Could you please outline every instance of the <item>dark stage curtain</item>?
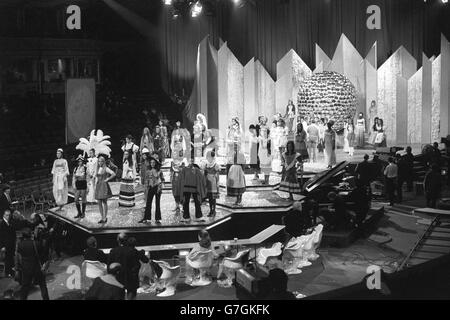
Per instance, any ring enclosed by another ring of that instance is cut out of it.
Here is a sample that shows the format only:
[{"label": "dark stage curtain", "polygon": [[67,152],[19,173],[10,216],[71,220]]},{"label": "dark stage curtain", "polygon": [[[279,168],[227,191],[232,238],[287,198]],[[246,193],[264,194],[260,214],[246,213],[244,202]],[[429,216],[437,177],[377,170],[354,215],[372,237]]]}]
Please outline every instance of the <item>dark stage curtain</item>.
[{"label": "dark stage curtain", "polygon": [[[449,36],[449,27],[443,27],[442,20],[449,21],[444,15],[450,11],[437,3],[425,3],[421,0],[257,0],[254,5],[249,3],[237,9],[230,0],[219,2],[214,17],[202,16],[195,19],[188,17],[178,20],[172,20],[166,9],[162,13],[160,36],[162,48],[163,85],[169,93],[180,93],[183,87],[189,96],[195,75],[195,67],[198,43],[209,33],[216,48],[220,38],[228,42],[230,48],[243,65],[253,57],[261,61],[272,77],[276,80],[276,64],[292,47],[313,70],[315,66],[315,44],[317,43],[331,59],[342,32],[346,35],[364,57],[376,40],[378,45],[378,61],[379,65],[385,61],[387,57],[402,45],[415,57],[420,65],[423,51],[429,56],[440,53],[440,31]],[[366,26],[367,15],[366,10],[369,5],[377,5],[381,8],[382,30],[368,30]]]}]

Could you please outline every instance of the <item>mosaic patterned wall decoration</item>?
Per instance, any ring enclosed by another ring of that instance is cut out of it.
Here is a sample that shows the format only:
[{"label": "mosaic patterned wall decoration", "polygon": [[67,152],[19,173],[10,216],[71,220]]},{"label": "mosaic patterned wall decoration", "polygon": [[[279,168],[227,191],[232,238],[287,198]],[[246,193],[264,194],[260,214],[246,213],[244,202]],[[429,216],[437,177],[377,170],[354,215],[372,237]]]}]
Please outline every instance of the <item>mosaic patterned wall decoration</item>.
[{"label": "mosaic patterned wall decoration", "polygon": [[275,82],[270,75],[263,66],[260,61],[255,61],[256,77],[256,89],[257,97],[256,99],[259,112],[258,115],[262,115],[266,116],[270,119],[276,112],[276,104],[275,97],[276,93]]},{"label": "mosaic patterned wall decoration", "polygon": [[432,114],[432,62],[435,58],[429,59],[424,53],[422,56],[422,93],[421,97],[422,107],[422,126],[421,143],[431,143],[431,134],[432,120],[431,122]]},{"label": "mosaic patterned wall decoration", "polygon": [[[407,80],[416,72],[417,64],[414,58],[402,47],[400,47],[378,70],[378,116],[383,119],[387,138],[388,144],[395,144],[397,141],[397,125],[401,125],[397,120],[397,113],[401,112],[407,114],[407,102],[406,100],[403,105],[398,104],[404,101],[399,98],[407,95],[406,89],[400,88],[397,86],[399,77]],[[405,141],[406,137],[398,137]],[[405,92],[401,92],[401,90],[405,90]],[[402,132],[408,132],[403,130]]]},{"label": "mosaic patterned wall decoration", "polygon": [[[417,69],[417,62],[402,46],[378,68],[377,63],[377,43],[373,45],[364,60],[347,38],[342,35],[332,59],[316,44],[316,66],[307,66],[294,50],[290,50],[280,61],[277,66],[277,80],[272,79],[260,62],[253,59],[243,67],[225,43],[216,51],[207,38],[203,40],[199,47],[197,75],[192,96],[189,102],[190,109],[207,114],[218,126],[221,133],[226,131],[231,118],[238,115],[244,127],[256,122],[259,115],[270,117],[277,112],[285,114],[287,101],[291,98],[318,114],[332,117],[331,112],[337,111],[338,127],[342,121],[341,118],[360,111],[365,113],[369,130],[375,116],[381,117],[384,122],[389,145],[406,142],[417,143],[430,143],[447,134],[450,128],[449,106],[450,94],[450,44],[444,36],[441,37],[441,54],[438,59],[423,57],[421,76]],[[308,89],[312,81],[321,86],[321,82],[329,83],[333,77],[343,82],[353,84],[338,95],[332,98],[337,87],[331,86],[323,99],[313,96],[321,88]],[[354,106],[355,111],[345,111],[347,103]],[[309,96],[309,100],[302,101],[302,95]],[[349,98],[347,102],[336,100],[345,97]],[[303,93],[297,93],[298,88],[303,88]],[[191,113],[186,113],[191,119],[195,116]],[[375,107],[371,108],[372,100],[376,102]],[[350,97],[354,94],[355,103]],[[217,121],[213,115],[217,113]],[[333,105],[337,103],[344,105]]]},{"label": "mosaic patterned wall decoration", "polygon": [[440,102],[440,113],[441,121],[440,132],[442,136],[447,136],[450,132],[450,119],[449,115],[450,99],[450,44],[444,35],[441,35],[441,88],[440,95],[441,93]]},{"label": "mosaic patterned wall decoration", "polygon": [[355,88],[349,79],[338,73],[325,71],[325,72],[315,74],[302,83],[298,96],[298,103],[299,113],[301,117],[311,117],[326,118],[329,120],[334,120],[335,124],[334,128],[337,130],[343,129],[344,121],[355,118],[357,98]]},{"label": "mosaic patterned wall decoration", "polygon": [[199,82],[197,86],[199,102],[199,110],[207,117],[209,126],[216,129],[218,125],[218,82],[217,84],[218,77],[217,73],[218,67],[218,50],[209,42],[209,35],[200,43],[198,50],[197,73],[199,75],[198,80]]},{"label": "mosaic patterned wall decoration", "polygon": [[295,101],[300,85],[303,81],[311,76],[312,72],[310,68],[309,68],[295,51],[291,49],[277,64],[276,98],[276,111],[284,115],[286,112],[286,107],[289,100]]},{"label": "mosaic patterned wall decoration", "polygon": [[432,98],[431,127],[431,142],[438,141],[441,135],[440,127],[441,107],[441,54],[432,62]]},{"label": "mosaic patterned wall decoration", "polygon": [[219,129],[221,133],[225,133],[230,122],[232,117],[238,117],[242,121],[244,114],[244,69],[242,65],[233,54],[225,43],[219,50],[218,57],[218,67],[219,105]]},{"label": "mosaic patterned wall decoration", "polygon": [[343,75],[350,80],[356,89],[358,101],[357,106],[357,113],[361,112],[365,114],[366,110],[366,94],[364,60],[356,49],[346,36],[342,33],[329,68],[329,71],[337,72]]},{"label": "mosaic patterned wall decoration", "polygon": [[408,125],[408,138],[407,143],[420,144],[422,140],[422,83],[423,75],[422,68],[417,71],[415,75],[411,77],[408,81],[408,117],[407,121]]},{"label": "mosaic patterned wall decoration", "polygon": [[329,67],[331,63],[331,60],[327,55],[320,47],[318,44],[316,44],[315,49],[315,54],[316,60],[315,58],[316,66],[316,67],[320,65],[321,62],[322,64],[323,71],[329,71]]}]

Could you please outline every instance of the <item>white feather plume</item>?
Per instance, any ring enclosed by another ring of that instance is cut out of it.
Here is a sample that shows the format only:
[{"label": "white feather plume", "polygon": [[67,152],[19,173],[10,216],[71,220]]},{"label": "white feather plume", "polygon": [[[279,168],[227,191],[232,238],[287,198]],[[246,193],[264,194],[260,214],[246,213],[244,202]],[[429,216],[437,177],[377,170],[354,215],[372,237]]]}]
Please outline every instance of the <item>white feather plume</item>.
[{"label": "white feather plume", "polygon": [[85,138],[80,138],[79,143],[76,147],[77,150],[83,151],[85,155],[88,154],[89,150],[94,149],[97,155],[100,154],[104,154],[109,157],[111,153],[110,147],[111,143],[109,140],[110,136],[104,134],[102,130],[92,130],[89,137],[89,140]]}]

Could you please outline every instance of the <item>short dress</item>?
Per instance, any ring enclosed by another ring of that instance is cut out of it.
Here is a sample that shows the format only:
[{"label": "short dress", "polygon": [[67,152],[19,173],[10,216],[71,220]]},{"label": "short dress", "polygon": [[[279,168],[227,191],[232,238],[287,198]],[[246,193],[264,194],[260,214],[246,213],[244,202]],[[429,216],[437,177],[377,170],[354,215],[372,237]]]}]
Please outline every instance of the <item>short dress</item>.
[{"label": "short dress", "polygon": [[115,173],[110,169],[108,168],[99,168],[97,174],[97,182],[95,192],[95,199],[98,200],[106,200],[112,197],[112,192],[108,182],[104,181],[108,178],[108,175],[111,175]]},{"label": "short dress", "polygon": [[227,179],[227,195],[230,196],[239,196],[245,193],[246,189],[245,175],[242,166],[237,164],[235,164],[230,167]]},{"label": "short dress", "polygon": [[301,187],[297,177],[297,169],[295,164],[298,162],[302,162],[301,155],[298,153],[290,154],[284,153],[282,157],[282,162],[285,169],[283,174],[281,183],[280,184],[279,191],[286,192],[294,194],[298,194],[301,193]]},{"label": "short dress", "polygon": [[220,172],[220,165],[215,162],[213,163],[207,163],[204,169],[206,180],[207,193],[208,197],[211,197],[217,200],[220,196],[219,190],[220,188],[219,186],[218,175]]}]

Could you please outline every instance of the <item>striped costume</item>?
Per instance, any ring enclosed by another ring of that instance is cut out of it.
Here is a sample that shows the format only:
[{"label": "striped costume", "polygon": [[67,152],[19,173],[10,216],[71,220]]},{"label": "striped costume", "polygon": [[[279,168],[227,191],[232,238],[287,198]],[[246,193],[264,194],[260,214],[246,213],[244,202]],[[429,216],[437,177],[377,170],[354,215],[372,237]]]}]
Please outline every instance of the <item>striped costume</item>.
[{"label": "striped costume", "polygon": [[121,182],[120,186],[119,205],[121,207],[135,207],[135,195],[134,184],[136,176],[136,170],[134,165],[132,166],[129,165],[128,161],[123,162],[123,170]]},{"label": "striped costume", "polygon": [[297,194],[301,193],[301,187],[297,177],[297,170],[296,166],[297,162],[301,162],[301,155],[297,153],[291,154],[284,153],[282,156],[282,165],[284,169],[283,172],[282,180],[280,184],[279,191],[288,192],[288,193]]}]

